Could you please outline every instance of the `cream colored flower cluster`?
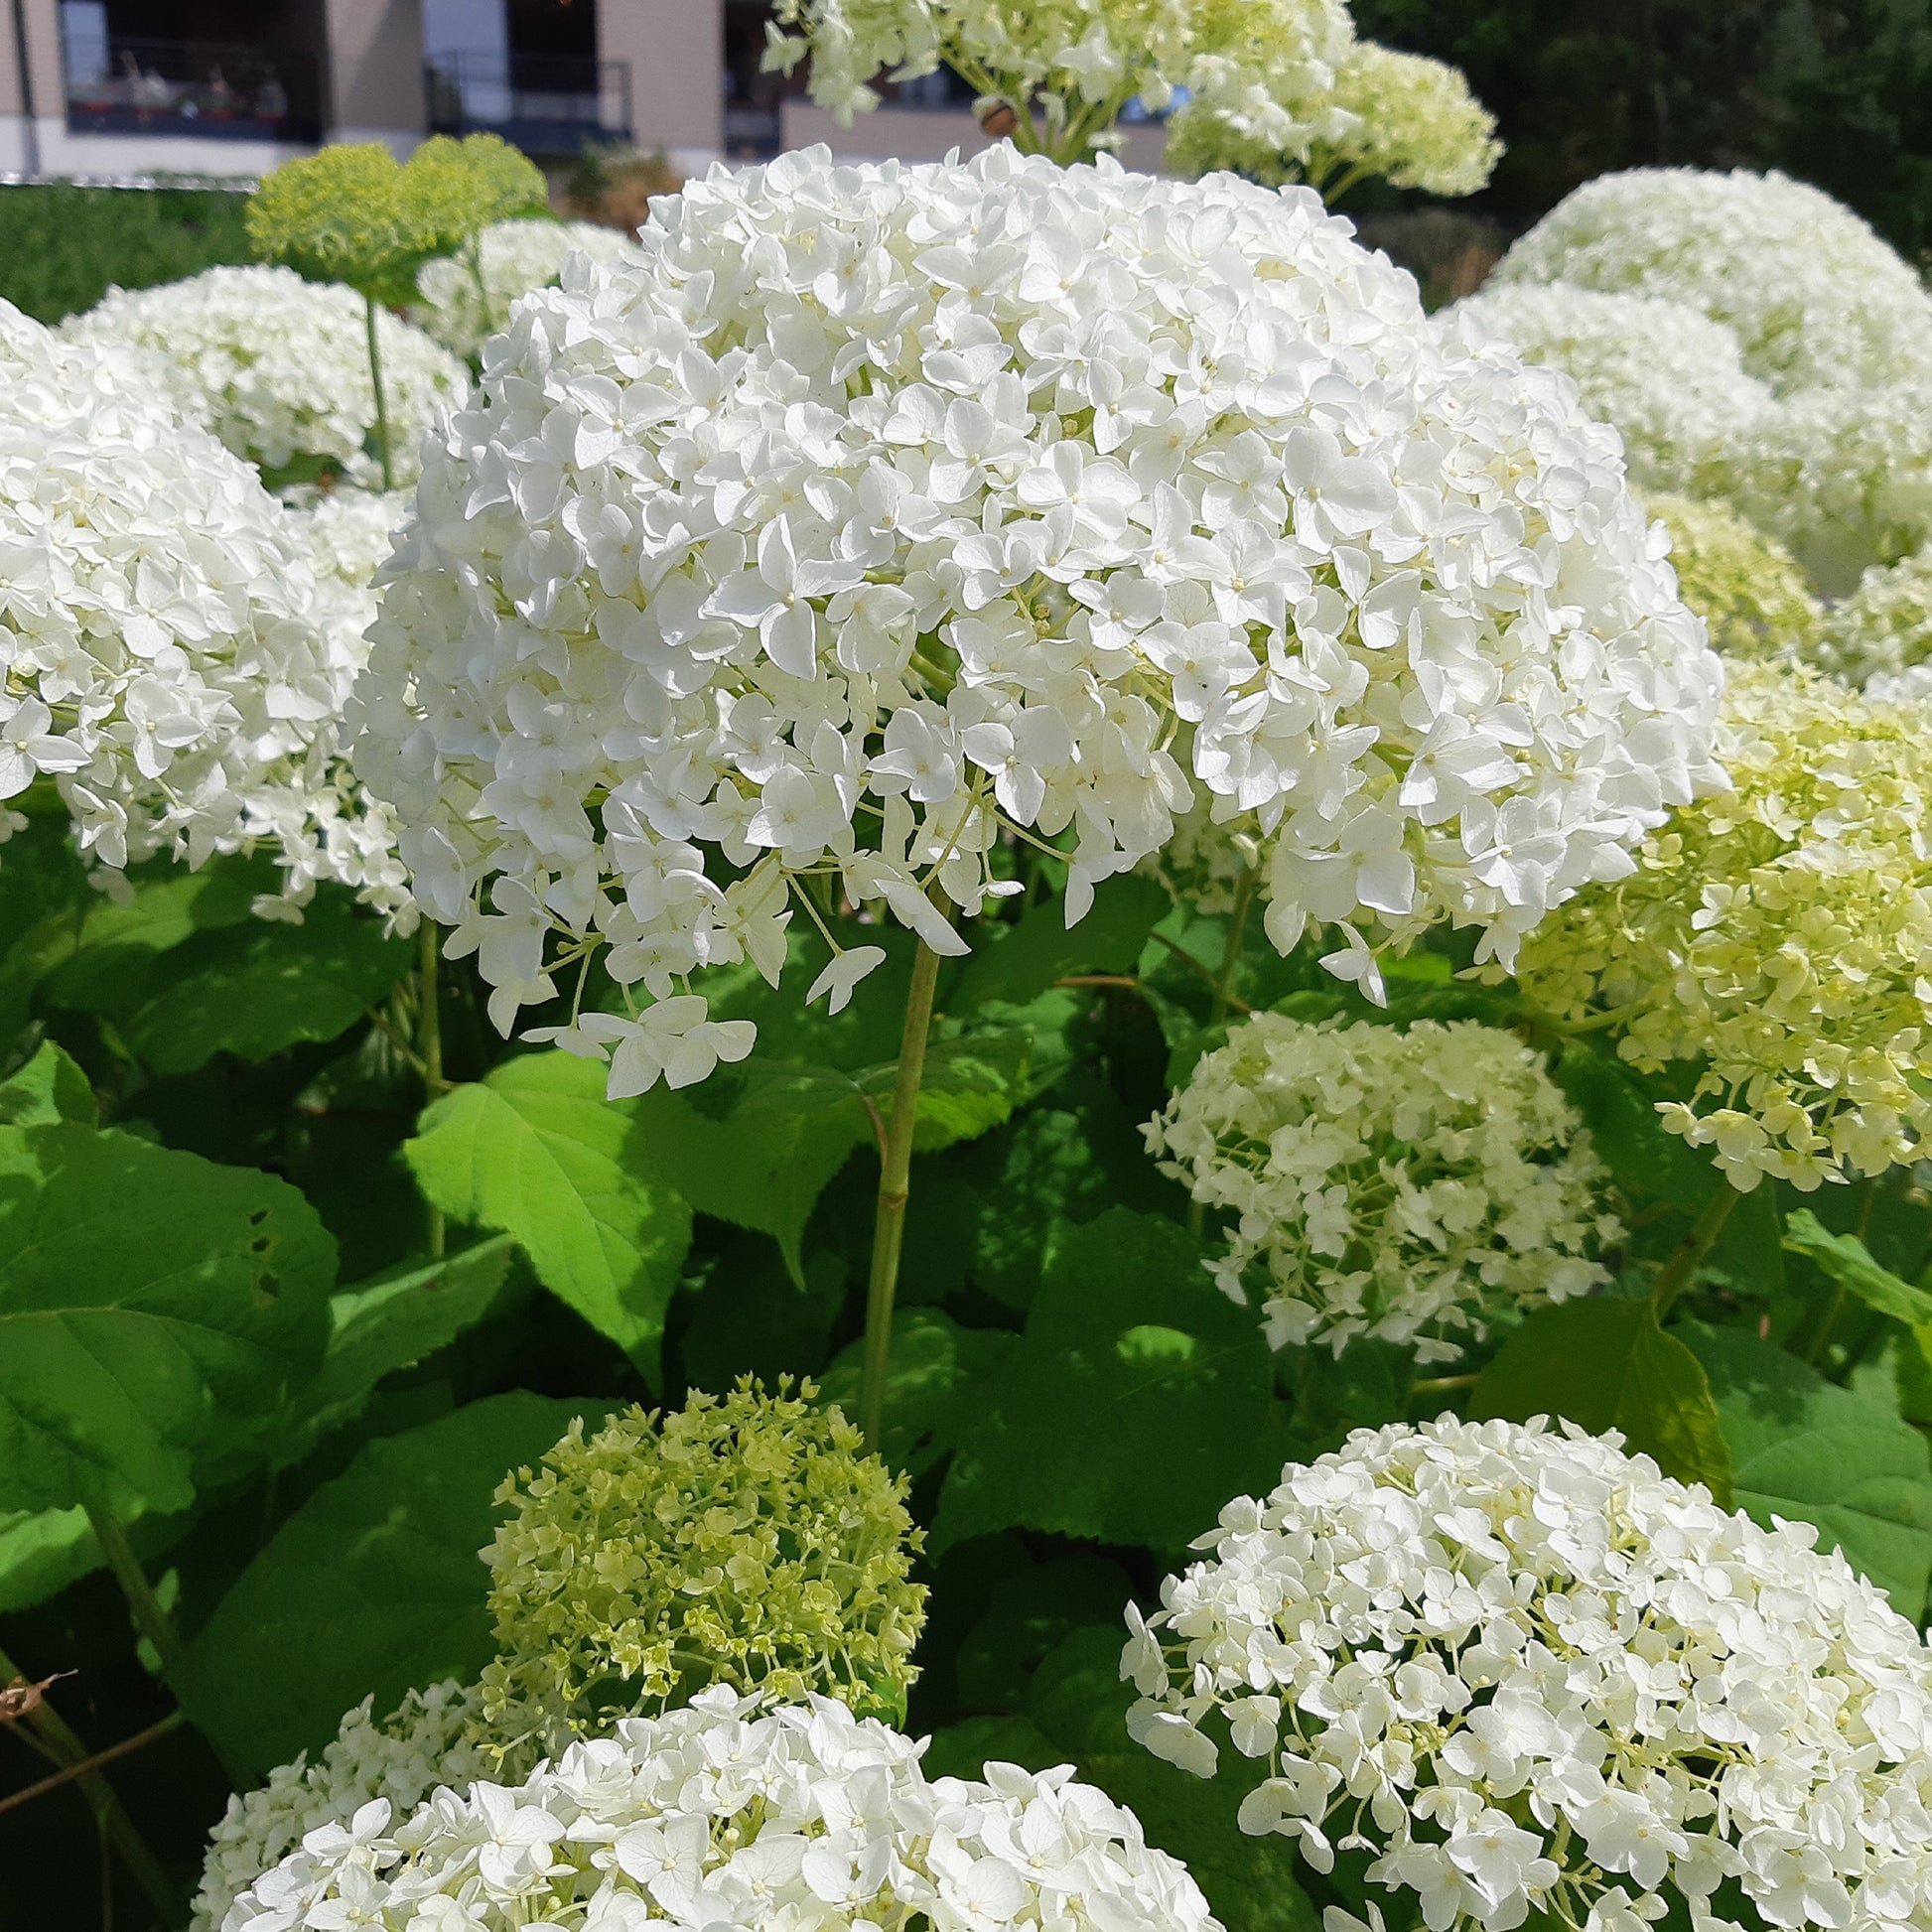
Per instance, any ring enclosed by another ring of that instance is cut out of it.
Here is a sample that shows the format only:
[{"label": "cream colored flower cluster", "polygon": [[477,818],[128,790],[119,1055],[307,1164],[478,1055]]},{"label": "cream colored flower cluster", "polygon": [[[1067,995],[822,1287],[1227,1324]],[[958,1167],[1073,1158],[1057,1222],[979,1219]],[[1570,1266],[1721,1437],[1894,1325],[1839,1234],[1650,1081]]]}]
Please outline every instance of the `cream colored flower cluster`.
[{"label": "cream colored flower cluster", "polygon": [[390,1932],[506,1932],[541,1923],[621,1932],[657,1925],[735,1932],[832,1932],[839,1926],[929,1924],[935,1932],[990,1932],[993,1927],[1106,1927],[1108,1932],[1219,1932],[1198,1889],[1182,1865],[1146,1844],[1138,1822],[1095,1788],[1071,1781],[1071,1766],[1035,1775],[1009,1764],[990,1764],[986,1781],[924,1777],[917,1742],[827,1700],[770,1711],[720,1687],[664,1719],[624,1721],[614,1737],[578,1743],[517,1785],[477,1782],[466,1795],[445,1788],[405,1817],[377,1799],[343,1826],[324,1827],[234,1903],[223,1932],[283,1932],[349,1925]]},{"label": "cream colored flower cluster", "polygon": [[1913,1160],[1932,1122],[1932,710],[1919,703],[1876,703],[1813,672],[1752,665],[1735,670],[1725,696],[1724,760],[1736,788],[1682,810],[1639,850],[1636,873],[1562,907],[1522,948],[1516,974],[1528,996],[1573,1022],[1616,1014],[1621,1055],[1648,1071],[1693,1060],[1705,1065],[1691,1100],[1663,1108],[1664,1125],[1714,1154],[1732,1185],[1746,1192],[1767,1174],[1806,1189]]},{"label": "cream colored flower cluster", "polygon": [[[362,487],[378,487],[382,471],[373,441],[377,417],[366,344],[367,313],[363,299],[343,285],[311,283],[282,266],[214,267],[186,280],[138,291],[112,290],[96,307],[65,326],[76,342],[129,346],[150,359],[157,378],[184,418],[203,425],[274,481],[336,469]],[[422,332],[379,310],[376,329],[395,473],[399,483],[415,478],[419,445],[439,409],[460,399],[468,378],[461,362]]]},{"label": "cream colored flower cluster", "polygon": [[1731,457],[1742,437],[1777,408],[1769,387],[1745,372],[1733,332],[1681,302],[1647,294],[1606,294],[1561,282],[1548,285],[1492,284],[1441,314],[1437,325],[1455,336],[1507,342],[1529,361],[1559,368],[1577,383],[1587,412],[1620,432],[1632,482],[1642,488],[1703,495],[1727,483]]},{"label": "cream colored flower cluster", "polygon": [[[1629,866],[1625,848],[1718,775],[1709,754],[1720,667],[1653,549],[1607,432],[1584,420],[1566,383],[1493,346],[1465,355],[1437,345],[1408,278],[1362,250],[1308,191],[1281,196],[1224,176],[1191,186],[993,151],[954,167],[837,166],[822,149],[689,187],[642,235],[642,265],[570,263],[564,288],[527,297],[429,464],[355,703],[358,771],[397,811],[418,897],[479,953],[498,1026],[554,989],[550,968],[608,942],[610,972],[657,1002],[640,1018],[589,1015],[558,1043],[613,1058],[613,1093],[696,1077],[751,1046],[749,1023],[713,1024],[685,975],[748,958],[777,978],[793,879],[819,875],[952,954],[967,949],[933,899],[970,913],[1019,886],[991,864],[1003,841],[1071,834],[1068,917],[1082,916],[1096,883],[1161,849],[1200,785],[1226,814],[1255,813],[1272,839],[1268,932],[1286,949],[1312,919],[1339,927],[1341,968],[1374,985],[1368,927],[1397,940],[1445,915],[1483,928],[1483,955],[1504,958],[1553,903]],[[841,955],[811,992],[841,1003],[881,950]]]},{"label": "cream colored flower cluster", "polygon": [[1743,1923],[1882,1932],[1932,1921],[1932,1656],[1912,1626],[1803,1524],[1763,1529],[1621,1450],[1617,1437],[1448,1419],[1355,1433],[1341,1450],[1290,1468],[1266,1499],[1237,1498],[1197,1546],[1210,1554],[1163,1586],[1161,1612],[1131,1622],[1122,1668],[1141,1693],[1128,1729],[1160,1756],[1212,1776],[1222,1735],[1269,1771],[1240,1807],[1244,1830],[1293,1837],[1317,1871],[1351,1849],[1369,1852],[1368,1882],[1417,1901],[1430,1932],[1513,1932],[1527,1921],[1619,1932],[1683,1916],[1693,1932],[1728,1932]]},{"label": "cream colored flower cluster", "polygon": [[1707,622],[1712,643],[1727,657],[1815,662],[1829,659],[1827,615],[1791,554],[1724,502],[1655,493],[1647,498],[1647,508],[1669,530],[1671,562],[1684,603]]},{"label": "cream colored flower cluster", "polygon": [[1183,109],[1173,121],[1164,164],[1169,171],[1188,178],[1225,168],[1273,185],[1306,180],[1332,200],[1362,178],[1377,177],[1395,187],[1450,197],[1471,195],[1485,186],[1502,152],[1493,116],[1474,98],[1461,71],[1438,61],[1357,41],[1337,71],[1333,101],[1349,118],[1346,127],[1314,142],[1305,157],[1287,154],[1254,134],[1243,132],[1225,117]]},{"label": "cream colored flower cluster", "polygon": [[1044,112],[1046,141],[1055,150],[1072,137],[1068,161],[1117,142],[1112,123],[1133,96],[1159,111],[1185,89],[1185,116],[1219,119],[1274,152],[1305,158],[1312,142],[1344,134],[1349,119],[1333,98],[1336,75],[1353,42],[1352,24],[1343,0],[776,0],[767,63],[788,71],[809,54],[811,96],[846,120],[878,104],[870,82],[883,71],[909,78],[949,66],[984,93],[1032,114],[1035,101]]},{"label": "cream colored flower cluster", "polygon": [[191,1932],[218,1932],[236,1898],[298,1848],[310,1832],[346,1823],[368,1803],[381,1799],[405,1814],[442,1785],[465,1785],[483,1774],[522,1776],[534,1765],[535,1753],[505,1771],[502,1754],[472,1739],[482,1709],[482,1692],[448,1682],[408,1694],[393,1714],[374,1722],[369,1699],[345,1716],[337,1735],[312,1764],[305,1754],[275,1770],[264,1787],[229,1799],[226,1812],[211,1834],[201,1884],[193,1904]]},{"label": "cream colored flower cluster", "polygon": [[458,356],[476,356],[484,339],[506,327],[512,303],[520,296],[555,283],[567,258],[580,251],[599,261],[616,261],[634,251],[634,243],[618,229],[597,223],[524,218],[492,223],[474,242],[457,253],[427,262],[416,275],[421,301],[410,309],[410,320]]},{"label": "cream colored flower cluster", "polygon": [[1835,667],[1872,697],[1916,695],[1932,689],[1925,680],[1932,669],[1932,550],[1916,552],[1893,565],[1867,569],[1854,594],[1835,607],[1828,622]]},{"label": "cream colored flower cluster", "polygon": [[[319,619],[315,578],[299,521],[266,493],[254,473],[196,425],[181,422],[130,349],[68,342],[0,303],[0,801],[44,777],[60,791],[89,862],[110,881],[128,863],[169,851],[193,864],[260,842],[285,824],[299,846],[313,810],[340,811],[338,731],[348,673]],[[293,856],[286,894],[263,909],[299,904],[332,867]]]},{"label": "cream colored flower cluster", "polygon": [[1259,1294],[1271,1346],[1324,1343],[1336,1355],[1364,1335],[1411,1348],[1422,1363],[1456,1358],[1461,1334],[1482,1337],[1491,1313],[1584,1295],[1607,1278],[1589,1254],[1620,1232],[1596,1198],[1605,1174],[1576,1114],[1535,1055],[1512,1035],[1471,1022],[1314,1026],[1261,1012],[1230,1029],[1225,1044],[1206,1053],[1145,1134],[1164,1172],[1187,1185],[1195,1200],[1230,1217],[1225,1252],[1209,1265],[1218,1286],[1239,1304]]}]

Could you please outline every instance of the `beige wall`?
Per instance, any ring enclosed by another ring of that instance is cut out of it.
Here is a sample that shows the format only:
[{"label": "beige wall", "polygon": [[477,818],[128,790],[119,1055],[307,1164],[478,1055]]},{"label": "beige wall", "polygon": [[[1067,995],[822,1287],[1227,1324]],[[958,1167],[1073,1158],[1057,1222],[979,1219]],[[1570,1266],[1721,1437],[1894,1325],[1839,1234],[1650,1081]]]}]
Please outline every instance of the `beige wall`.
[{"label": "beige wall", "polygon": [[[841,159],[862,160],[895,157],[909,161],[938,161],[955,147],[968,156],[993,145],[967,109],[924,109],[885,106],[856,117],[851,128],[844,128],[832,114],[803,99],[786,99],[781,110],[781,141],[786,150],[824,143]],[[1145,173],[1161,173],[1165,148],[1165,129],[1157,124],[1129,127],[1127,148],[1121,156],[1124,166]]]},{"label": "beige wall", "polygon": [[406,149],[425,132],[427,117],[423,72],[422,22],[418,0],[325,0],[326,36],[330,52],[331,83],[327,111],[330,139],[386,139]]},{"label": "beige wall", "polygon": [[[46,119],[65,115],[65,84],[60,53],[60,32],[57,0],[24,0],[33,88],[33,102],[37,118]],[[12,0],[0,0],[0,113],[19,114],[24,107],[19,81]]]},{"label": "beige wall", "polygon": [[723,0],[597,0],[599,58],[629,63],[633,132],[640,147],[667,149],[675,163],[689,172],[721,156],[723,144]]}]

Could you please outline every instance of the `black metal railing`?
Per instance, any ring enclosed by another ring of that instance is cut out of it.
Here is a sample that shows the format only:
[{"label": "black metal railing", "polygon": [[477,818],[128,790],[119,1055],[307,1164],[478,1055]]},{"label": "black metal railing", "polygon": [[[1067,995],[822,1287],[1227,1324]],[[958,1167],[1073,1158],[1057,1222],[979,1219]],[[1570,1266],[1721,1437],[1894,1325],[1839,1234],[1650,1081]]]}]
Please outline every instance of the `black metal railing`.
[{"label": "black metal railing", "polygon": [[69,36],[65,47],[67,126],[75,133],[191,135],[206,138],[307,143],[321,138],[321,68],[313,55],[297,50],[116,36],[81,44]]},{"label": "black metal railing", "polygon": [[492,132],[526,151],[559,155],[579,153],[586,142],[627,142],[633,137],[629,63],[576,57],[458,52],[436,55],[426,65],[429,128],[437,133]]}]

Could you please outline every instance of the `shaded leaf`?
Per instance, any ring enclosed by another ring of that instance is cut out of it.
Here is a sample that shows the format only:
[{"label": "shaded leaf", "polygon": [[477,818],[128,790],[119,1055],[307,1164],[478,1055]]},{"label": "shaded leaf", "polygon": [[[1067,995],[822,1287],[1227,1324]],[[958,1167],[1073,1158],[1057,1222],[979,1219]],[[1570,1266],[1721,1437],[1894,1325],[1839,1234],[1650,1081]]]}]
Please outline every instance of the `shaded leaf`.
[{"label": "shaded leaf", "polygon": [[602,1418],[609,1406],[596,1400],[560,1402],[520,1391],[477,1401],[422,1427],[366,1444],[344,1473],[321,1487],[287,1520],[220,1602],[194,1645],[192,1716],[227,1755],[263,1770],[332,1739],[344,1713],[372,1693],[378,1714],[392,1708],[408,1689],[448,1678],[473,1679],[493,1653],[485,1597],[489,1574],[478,1554],[503,1513],[492,1497],[508,1471],[534,1462],[561,1438],[573,1417]]},{"label": "shaded leaf", "polygon": [[1916,1328],[1932,1322],[1932,1294],[1907,1282],[1880,1266],[1856,1235],[1830,1233],[1809,1209],[1798,1208],[1785,1217],[1784,1247],[1806,1256],[1833,1282],[1880,1312]]},{"label": "shaded leaf", "polygon": [[597,1062],[551,1051],[510,1059],[481,1081],[456,1088],[428,1108],[404,1153],[430,1202],[454,1220],[511,1234],[528,1254],[539,1280],[656,1378],[666,1308],[691,1239],[691,1209],[650,1159],[627,1104],[605,1100],[606,1069]]},{"label": "shaded leaf", "polygon": [[1592,1144],[1621,1187],[1636,1200],[1660,1198],[1692,1215],[1700,1212],[1722,1182],[1715,1169],[1680,1137],[1667,1132],[1656,1110],[1658,1099],[1635,1070],[1622,1061],[1593,1051],[1587,1043],[1568,1041],[1553,1073],[1559,1085],[1582,1114],[1590,1131]]},{"label": "shaded leaf", "polygon": [[974,934],[974,952],[963,966],[950,997],[951,1010],[962,1013],[995,1002],[1026,1004],[1063,978],[1084,973],[1133,974],[1151,929],[1173,909],[1167,892],[1157,882],[1134,874],[1119,874],[1099,884],[1086,916],[1070,928],[1065,925],[1062,901],[1044,899],[1012,925]]},{"label": "shaded leaf", "polygon": [[9,1080],[0,1084],[0,1125],[26,1127],[67,1121],[90,1127],[98,1124],[97,1102],[86,1076],[65,1051],[51,1041],[42,1045],[32,1060]]},{"label": "shaded leaf", "polygon": [[1685,1343],[1659,1329],[1648,1302],[1590,1298],[1540,1309],[1528,1316],[1480,1374],[1469,1400],[1471,1418],[1499,1417],[1520,1422],[1539,1414],[1562,1416],[1592,1433],[1619,1430],[1631,1451],[1651,1454],[1667,1475],[1707,1484],[1720,1502],[1728,1505],[1731,1478],[1725,1440],[1703,1367]]}]

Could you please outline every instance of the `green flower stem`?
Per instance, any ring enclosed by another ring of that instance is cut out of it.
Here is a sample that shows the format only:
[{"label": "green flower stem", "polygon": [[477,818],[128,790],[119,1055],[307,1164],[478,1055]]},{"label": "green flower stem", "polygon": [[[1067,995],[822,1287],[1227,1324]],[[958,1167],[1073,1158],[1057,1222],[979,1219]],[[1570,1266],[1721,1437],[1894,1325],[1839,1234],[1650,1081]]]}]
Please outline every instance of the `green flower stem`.
[{"label": "green flower stem", "polygon": [[939,956],[921,940],[915,953],[891,1113],[884,1147],[869,1286],[865,1345],[858,1420],[868,1448],[876,1452],[881,1444],[891,1341],[891,1327],[909,1189],[909,1173],[920,1089],[939,968]]},{"label": "green flower stem", "polygon": [[1232,989],[1239,968],[1245,930],[1258,889],[1258,871],[1252,867],[1244,869],[1236,886],[1223,951],[1221,966],[1214,983],[1214,995],[1210,1012],[1210,1025],[1217,1025],[1226,1018],[1232,1003]]},{"label": "green flower stem", "polygon": [[[60,1767],[72,1770],[73,1779],[93,1813],[103,1841],[110,1844],[149,1898],[164,1926],[178,1926],[184,1921],[184,1903],[99,1767],[86,1768],[91,1753],[43,1696],[42,1700],[19,1719],[35,1747]],[[0,1686],[27,1675],[0,1649]]]},{"label": "green flower stem", "polygon": [[1715,1245],[1741,1196],[1735,1188],[1722,1178],[1717,1190],[1689,1233],[1670,1256],[1652,1292],[1652,1308],[1660,1324],[1672,1304],[1690,1283],[1697,1269]]},{"label": "green flower stem", "polygon": [[373,390],[379,456],[384,489],[393,490],[395,486],[392,459],[391,436],[381,369],[378,340],[378,312],[374,294],[365,291],[366,344]]},{"label": "green flower stem", "polygon": [[89,1502],[85,1507],[89,1525],[105,1559],[128,1603],[136,1629],[151,1644],[160,1661],[163,1677],[179,1699],[187,1696],[191,1672],[188,1648],[156,1595],[122,1526],[110,1511]]}]

